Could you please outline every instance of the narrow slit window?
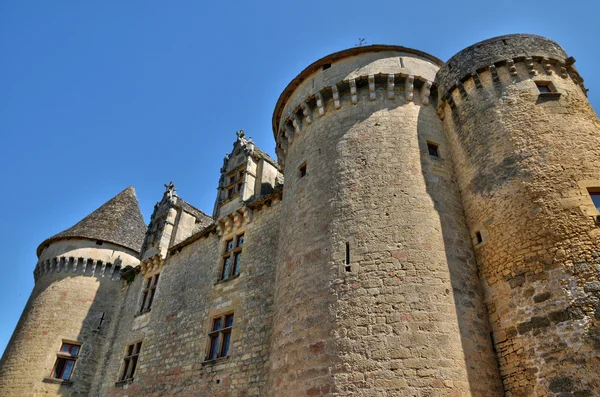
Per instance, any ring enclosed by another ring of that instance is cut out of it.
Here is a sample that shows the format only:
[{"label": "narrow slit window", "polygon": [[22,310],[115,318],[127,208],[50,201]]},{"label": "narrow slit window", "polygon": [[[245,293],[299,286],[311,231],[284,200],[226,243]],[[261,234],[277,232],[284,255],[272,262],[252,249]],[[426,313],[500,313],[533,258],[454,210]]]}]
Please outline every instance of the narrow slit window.
[{"label": "narrow slit window", "polygon": [[476,242],[477,244],[481,244],[483,241],[482,235],[480,231],[477,231],[476,234]]},{"label": "narrow slit window", "polygon": [[299,167],[299,178],[303,178],[307,173],[307,167],[306,162]]},{"label": "narrow slit window", "polygon": [[350,260],[350,247],[349,242],[346,242],[346,247],[345,268],[346,271],[349,272],[351,271]]},{"label": "narrow slit window", "polygon": [[431,142],[427,142],[427,146],[428,152],[430,156],[438,158],[440,157],[439,152],[439,145],[436,144]]}]

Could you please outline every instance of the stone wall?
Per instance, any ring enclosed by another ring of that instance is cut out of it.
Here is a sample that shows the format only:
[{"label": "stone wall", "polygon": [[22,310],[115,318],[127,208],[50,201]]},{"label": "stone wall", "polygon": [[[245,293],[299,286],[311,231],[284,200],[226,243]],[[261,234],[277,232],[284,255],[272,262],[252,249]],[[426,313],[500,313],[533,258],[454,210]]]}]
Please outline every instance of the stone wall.
[{"label": "stone wall", "polygon": [[[163,396],[167,395],[188,396],[264,396],[271,324],[275,259],[280,218],[279,201],[275,201],[254,210],[249,223],[232,231],[236,234],[245,233],[241,270],[239,276],[220,282],[223,249],[227,235],[219,236],[214,230],[173,247],[162,270],[156,296],[150,312],[142,315],[137,314],[142,284],[141,273],[124,293],[125,299],[121,315],[121,322],[113,338],[107,369],[104,375],[100,395],[123,396]],[[229,358],[206,361],[208,337],[213,317],[232,312],[234,316],[231,348]],[[126,346],[142,340],[142,351],[133,383],[117,385]]]}]

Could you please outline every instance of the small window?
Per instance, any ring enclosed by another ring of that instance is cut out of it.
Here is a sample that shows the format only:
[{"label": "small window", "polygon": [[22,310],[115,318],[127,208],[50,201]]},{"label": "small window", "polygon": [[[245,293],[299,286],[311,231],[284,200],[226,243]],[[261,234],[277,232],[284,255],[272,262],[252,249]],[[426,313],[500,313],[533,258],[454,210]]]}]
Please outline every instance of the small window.
[{"label": "small window", "polygon": [[548,81],[536,81],[537,89],[538,87],[539,92],[543,94],[546,93],[553,93],[554,91],[552,88],[551,83]]},{"label": "small window", "polygon": [[322,70],[326,70],[330,68],[331,67],[331,63],[326,63],[322,66]]},{"label": "small window", "polygon": [[480,231],[477,231],[476,234],[476,242],[477,244],[481,244],[483,241],[482,235]]},{"label": "small window", "polygon": [[206,360],[212,360],[223,357],[228,357],[231,343],[231,334],[233,323],[234,315],[231,313],[217,317],[212,320],[211,332],[209,334],[209,345]]},{"label": "small window", "polygon": [[142,292],[142,302],[140,308],[140,314],[151,310],[151,306],[155,295],[158,281],[159,277],[159,274],[156,274],[144,280],[144,288]]},{"label": "small window", "polygon": [[428,152],[430,156],[438,158],[440,157],[439,152],[439,145],[436,144],[431,142],[427,142],[427,146]]},{"label": "small window", "polygon": [[307,173],[307,167],[306,162],[299,167],[299,178],[303,178]]},{"label": "small window", "polygon": [[61,346],[60,350],[57,354],[57,358],[54,366],[52,372],[51,377],[56,379],[60,379],[65,381],[69,381],[72,375],[74,367],[80,351],[81,345],[78,344],[66,343],[63,342]]},{"label": "small window", "polygon": [[226,193],[226,199],[230,199],[232,198],[241,191],[243,187],[244,168],[243,166],[228,174],[225,179],[226,183],[224,187]]},{"label": "small window", "polygon": [[226,241],[222,262],[221,280],[224,280],[239,274],[242,261],[242,250],[244,243],[244,233]]},{"label": "small window", "polygon": [[121,374],[119,381],[132,381],[134,376],[140,353],[141,349],[142,342],[137,342],[127,347],[125,355],[123,362],[123,366]]},{"label": "small window", "polygon": [[593,189],[595,190],[590,190],[589,193],[593,203],[597,210],[600,211],[600,188],[597,189],[599,190]]}]

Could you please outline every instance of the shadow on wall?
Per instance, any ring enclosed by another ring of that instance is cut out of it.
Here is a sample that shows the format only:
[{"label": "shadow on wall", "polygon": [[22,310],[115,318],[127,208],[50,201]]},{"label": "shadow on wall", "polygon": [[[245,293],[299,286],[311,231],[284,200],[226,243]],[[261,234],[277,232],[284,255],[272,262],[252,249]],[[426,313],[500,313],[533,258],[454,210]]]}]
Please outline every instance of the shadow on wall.
[{"label": "shadow on wall", "polygon": [[[468,376],[471,396],[504,396],[498,365],[498,359],[493,345],[491,329],[474,253],[472,239],[467,226],[459,190],[455,183],[454,170],[442,124],[436,113],[437,104],[435,98],[430,106],[420,108],[417,131],[418,135],[421,168],[427,191],[434,204],[434,209],[438,214],[442,232],[446,258],[453,292],[448,296],[454,302]],[[429,150],[428,144],[438,145],[437,155]]]}]

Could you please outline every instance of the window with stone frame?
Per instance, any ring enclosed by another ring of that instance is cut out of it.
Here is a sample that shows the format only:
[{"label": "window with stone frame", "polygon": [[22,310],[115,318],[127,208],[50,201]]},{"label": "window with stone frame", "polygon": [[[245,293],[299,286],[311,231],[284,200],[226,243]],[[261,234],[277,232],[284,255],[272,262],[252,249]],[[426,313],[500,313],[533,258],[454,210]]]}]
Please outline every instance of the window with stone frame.
[{"label": "window with stone frame", "polygon": [[222,257],[221,280],[225,280],[238,275],[240,271],[242,251],[244,243],[244,234],[238,234],[240,235],[235,235],[231,238],[226,240],[223,255]]},{"label": "window with stone frame", "polygon": [[144,284],[142,292],[142,297],[140,309],[140,313],[144,313],[150,311],[155,295],[159,277],[160,273],[157,273],[145,279],[144,280]]},{"label": "window with stone frame", "polygon": [[123,364],[120,377],[119,378],[119,382],[127,381],[131,381],[133,380],[139,357],[141,351],[142,341],[130,345],[127,347],[123,361]]},{"label": "window with stone frame", "polygon": [[208,335],[209,341],[206,360],[213,360],[229,356],[231,341],[231,334],[233,325],[234,315],[233,313],[228,313],[219,316],[212,319],[211,330]]},{"label": "window with stone frame", "polygon": [[59,351],[57,354],[57,358],[52,370],[51,378],[58,379],[65,381],[70,380],[82,345],[68,342],[63,342]]},{"label": "window with stone frame", "polygon": [[226,183],[225,187],[226,195],[226,199],[231,199],[237,194],[241,192],[243,184],[244,168],[243,166],[233,171],[226,175]]}]

